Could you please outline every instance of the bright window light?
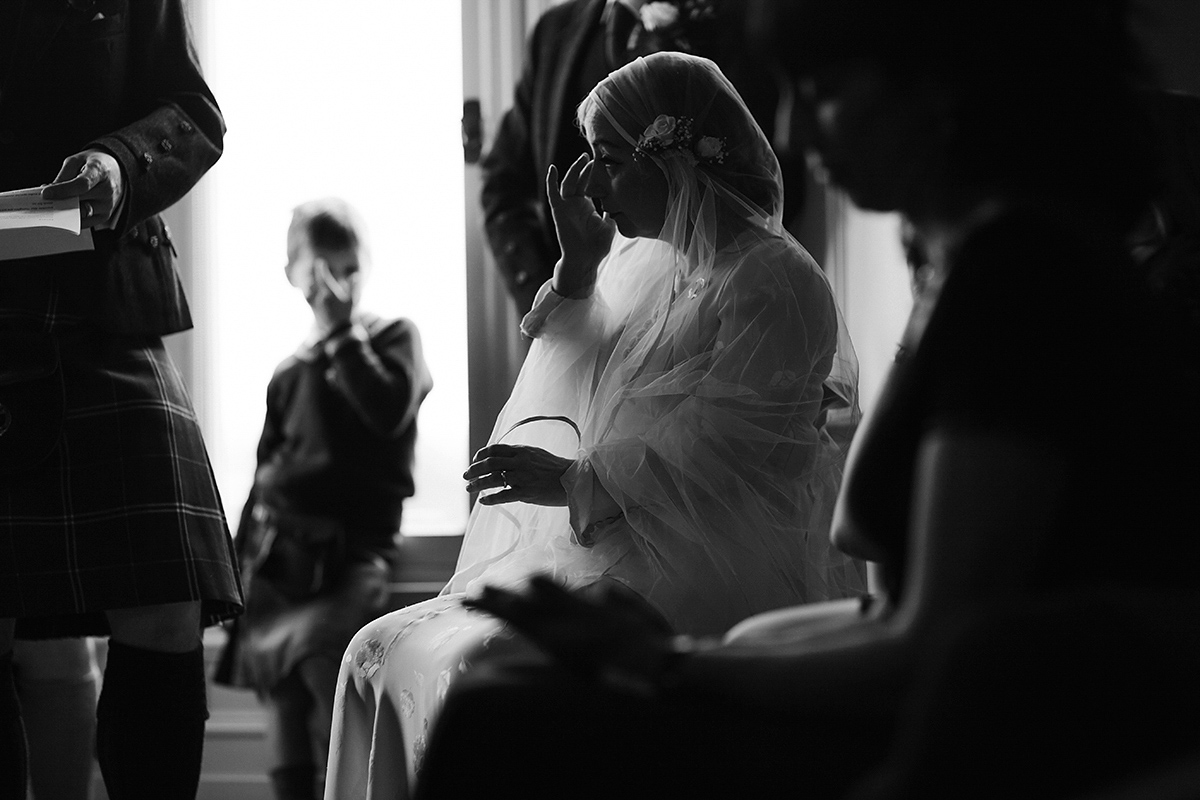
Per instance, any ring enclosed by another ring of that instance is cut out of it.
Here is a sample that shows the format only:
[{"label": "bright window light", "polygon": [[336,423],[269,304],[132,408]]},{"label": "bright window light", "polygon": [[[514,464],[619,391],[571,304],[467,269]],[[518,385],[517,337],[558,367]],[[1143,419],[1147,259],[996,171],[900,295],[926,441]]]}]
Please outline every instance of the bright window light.
[{"label": "bright window light", "polygon": [[363,308],[387,316],[408,316],[419,328],[436,387],[420,411],[417,459],[417,495],[405,504],[404,533],[414,535],[462,533],[469,501],[460,476],[466,466],[468,421],[466,351],[463,157],[460,130],[463,97],[460,2],[404,0],[344,0],[334,3],[305,0],[209,0],[192,3],[205,73],[228,123],[224,155],[197,195],[205,251],[195,302],[205,323],[203,402],[207,438],[223,499],[231,519],[240,511],[251,485],[267,384],[276,365],[296,348],[309,329],[312,313],[284,277],[285,235],[293,206],[327,194],[345,198],[364,215],[373,267],[364,292]]}]

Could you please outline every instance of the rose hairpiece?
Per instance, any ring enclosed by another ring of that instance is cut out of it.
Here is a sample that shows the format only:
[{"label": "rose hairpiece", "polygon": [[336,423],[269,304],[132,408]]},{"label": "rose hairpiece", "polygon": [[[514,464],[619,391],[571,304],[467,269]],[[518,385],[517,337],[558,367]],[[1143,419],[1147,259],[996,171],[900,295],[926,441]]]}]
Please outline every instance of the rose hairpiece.
[{"label": "rose hairpiece", "polygon": [[643,3],[639,12],[643,28],[647,31],[652,32],[667,29],[687,23],[710,20],[717,16],[713,0],[675,0],[661,1]]},{"label": "rose hairpiece", "polygon": [[694,120],[686,116],[675,117],[661,113],[642,133],[635,147],[635,154],[654,155],[677,151],[693,163],[722,164],[728,154],[726,137],[704,136],[696,137],[693,130]]}]

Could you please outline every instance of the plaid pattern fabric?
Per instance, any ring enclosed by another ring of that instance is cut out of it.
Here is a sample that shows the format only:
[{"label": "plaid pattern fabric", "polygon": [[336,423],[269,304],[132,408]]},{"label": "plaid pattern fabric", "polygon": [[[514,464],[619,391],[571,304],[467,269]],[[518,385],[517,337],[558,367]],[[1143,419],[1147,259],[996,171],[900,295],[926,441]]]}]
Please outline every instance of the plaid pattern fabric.
[{"label": "plaid pattern fabric", "polygon": [[233,549],[200,430],[184,386],[158,338],[133,341],[117,340],[70,326],[45,325],[59,332],[67,412],[60,441],[48,459],[34,469],[0,480],[0,618],[19,617],[18,634],[32,638],[63,635],[102,635],[108,632],[105,609],[201,600],[205,624],[213,624],[241,612],[242,596]]}]

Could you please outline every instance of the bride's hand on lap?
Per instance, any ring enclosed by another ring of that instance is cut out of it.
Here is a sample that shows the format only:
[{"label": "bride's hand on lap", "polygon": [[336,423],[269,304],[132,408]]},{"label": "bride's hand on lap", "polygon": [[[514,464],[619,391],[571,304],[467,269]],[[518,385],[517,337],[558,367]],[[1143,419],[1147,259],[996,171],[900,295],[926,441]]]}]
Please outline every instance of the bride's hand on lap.
[{"label": "bride's hand on lap", "polygon": [[557,456],[540,448],[520,445],[493,444],[478,451],[463,476],[468,482],[466,488],[470,493],[496,489],[501,491],[479,496],[478,502],[484,505],[493,505],[512,502],[523,502],[545,506],[562,506],[567,504],[567,493],[561,482],[562,476],[574,462],[570,459]]},{"label": "bride's hand on lap", "polygon": [[560,182],[557,167],[550,165],[547,175],[547,191],[562,256],[556,265],[552,285],[555,292],[566,297],[579,297],[589,295],[595,282],[598,265],[608,253],[616,230],[616,225],[612,220],[597,213],[595,206],[584,190],[595,162],[586,154],[582,154],[567,170]]},{"label": "bride's hand on lap", "polygon": [[621,585],[605,584],[574,592],[565,589],[547,575],[532,576],[524,592],[488,586],[478,595],[463,601],[467,607],[485,611],[506,621],[565,667],[586,675],[616,675],[642,683],[652,683],[671,653],[670,628],[641,598]]}]

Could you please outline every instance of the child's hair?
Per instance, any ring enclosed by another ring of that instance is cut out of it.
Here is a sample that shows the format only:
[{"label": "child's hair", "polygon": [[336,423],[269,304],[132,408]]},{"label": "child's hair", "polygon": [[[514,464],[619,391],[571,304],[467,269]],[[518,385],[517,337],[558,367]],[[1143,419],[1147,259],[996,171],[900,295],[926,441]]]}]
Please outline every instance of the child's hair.
[{"label": "child's hair", "polygon": [[293,211],[293,218],[289,229],[288,244],[289,255],[293,253],[302,241],[307,241],[314,249],[337,251],[362,248],[361,223],[357,214],[349,204],[339,198],[329,197],[309,201],[298,206]]}]

